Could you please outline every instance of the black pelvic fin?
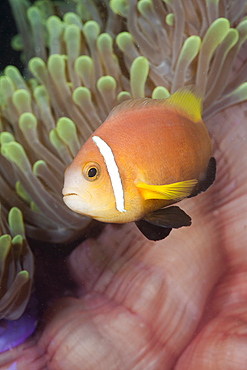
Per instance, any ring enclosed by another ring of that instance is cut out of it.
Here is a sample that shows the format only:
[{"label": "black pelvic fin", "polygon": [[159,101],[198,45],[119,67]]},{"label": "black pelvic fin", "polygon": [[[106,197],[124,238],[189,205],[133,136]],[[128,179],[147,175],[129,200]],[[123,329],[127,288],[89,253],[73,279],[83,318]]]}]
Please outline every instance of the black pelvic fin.
[{"label": "black pelvic fin", "polygon": [[179,228],[185,226],[191,226],[191,218],[182,210],[176,206],[172,206],[165,208],[153,212],[146,215],[144,219],[137,221],[136,224],[140,231],[150,240],[159,240],[163,239],[168,236],[172,229],[173,228]]},{"label": "black pelvic fin", "polygon": [[194,197],[195,196],[202,192],[206,191],[213,183],[215,179],[216,175],[216,161],[214,157],[211,157],[208,165],[206,174],[205,179],[199,182],[195,187],[192,193],[188,198]]},{"label": "black pelvic fin", "polygon": [[173,229],[171,228],[166,228],[158,226],[153,225],[148,222],[144,220],[140,220],[135,222],[138,228],[147,239],[155,241],[161,240],[167,237],[171,231]]},{"label": "black pelvic fin", "polygon": [[171,206],[153,212],[146,215],[144,219],[148,222],[154,225],[166,228],[179,228],[185,226],[190,226],[191,224],[191,218],[182,210],[177,206]]}]

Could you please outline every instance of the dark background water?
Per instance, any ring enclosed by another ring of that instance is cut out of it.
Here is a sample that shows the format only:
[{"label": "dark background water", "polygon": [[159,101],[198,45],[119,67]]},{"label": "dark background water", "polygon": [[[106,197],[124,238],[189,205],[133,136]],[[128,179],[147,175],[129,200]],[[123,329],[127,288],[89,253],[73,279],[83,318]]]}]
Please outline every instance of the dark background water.
[{"label": "dark background water", "polygon": [[0,3],[0,71],[2,71],[7,65],[11,64],[16,66],[22,70],[22,65],[20,61],[20,53],[13,50],[10,44],[12,38],[17,32],[14,20],[12,16],[11,11],[9,4],[7,0],[1,0]]}]

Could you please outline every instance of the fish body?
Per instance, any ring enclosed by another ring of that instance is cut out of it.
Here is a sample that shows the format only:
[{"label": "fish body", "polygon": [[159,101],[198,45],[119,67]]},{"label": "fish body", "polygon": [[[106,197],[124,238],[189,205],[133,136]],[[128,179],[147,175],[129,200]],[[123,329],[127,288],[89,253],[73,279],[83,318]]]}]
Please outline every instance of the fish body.
[{"label": "fish body", "polygon": [[106,120],[89,138],[82,147],[65,173],[65,180],[63,192],[65,203],[74,211],[104,222],[123,223],[137,221],[143,219],[146,215],[175,203],[189,196],[193,193],[200,182],[205,181],[212,150],[211,142],[206,128],[201,118],[201,98],[190,89],[182,88],[165,100],[141,99],[132,99],[124,102],[114,108]]}]

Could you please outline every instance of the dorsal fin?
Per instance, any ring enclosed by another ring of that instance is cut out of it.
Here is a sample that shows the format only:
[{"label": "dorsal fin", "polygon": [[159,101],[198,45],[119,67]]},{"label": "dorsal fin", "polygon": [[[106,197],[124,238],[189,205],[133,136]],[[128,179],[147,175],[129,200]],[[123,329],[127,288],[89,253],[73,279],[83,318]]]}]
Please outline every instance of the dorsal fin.
[{"label": "dorsal fin", "polygon": [[193,122],[197,122],[202,119],[201,118],[202,104],[202,96],[199,90],[196,86],[186,86],[179,89],[173,94],[165,100],[167,104],[171,105],[177,108],[185,113],[187,117],[193,121]]},{"label": "dorsal fin", "polygon": [[134,110],[144,108],[151,106],[158,106],[163,105],[165,100],[160,99],[142,98],[136,98],[132,99],[129,99],[125,101],[114,107],[110,113],[109,114],[107,118],[112,118],[121,113],[130,110]]},{"label": "dorsal fin", "polygon": [[188,86],[180,89],[166,99],[137,98],[133,99],[129,99],[121,103],[112,109],[107,118],[112,118],[119,114],[126,111],[157,106],[161,106],[163,107],[167,105],[172,106],[179,111],[184,113],[186,117],[190,119],[195,122],[201,120],[201,102],[202,98],[195,87]]}]

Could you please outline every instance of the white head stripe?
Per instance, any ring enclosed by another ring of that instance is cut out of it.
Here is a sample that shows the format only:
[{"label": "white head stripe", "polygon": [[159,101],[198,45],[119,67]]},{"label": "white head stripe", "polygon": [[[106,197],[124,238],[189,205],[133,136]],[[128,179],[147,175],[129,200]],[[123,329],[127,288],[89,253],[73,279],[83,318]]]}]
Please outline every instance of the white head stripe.
[{"label": "white head stripe", "polygon": [[95,143],[104,159],[106,166],[110,179],[115,199],[116,207],[116,209],[120,212],[127,212],[124,208],[124,195],[123,188],[119,172],[113,153],[111,149],[106,142],[99,137],[97,136],[93,136],[92,139],[94,143]]}]

